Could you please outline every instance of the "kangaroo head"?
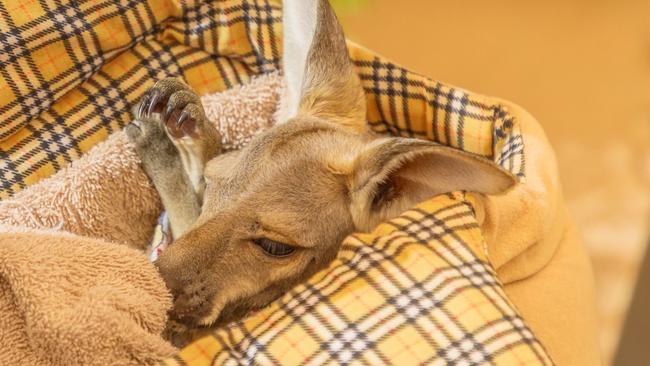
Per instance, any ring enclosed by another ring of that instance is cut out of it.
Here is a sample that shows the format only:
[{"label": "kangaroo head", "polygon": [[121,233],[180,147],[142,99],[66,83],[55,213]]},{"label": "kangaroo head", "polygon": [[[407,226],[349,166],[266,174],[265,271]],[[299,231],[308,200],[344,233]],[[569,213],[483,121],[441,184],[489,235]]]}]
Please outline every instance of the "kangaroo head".
[{"label": "kangaroo head", "polygon": [[283,102],[281,123],[257,137],[245,149],[219,156],[208,162],[204,173],[206,184],[201,215],[192,228],[165,251],[157,261],[161,274],[175,296],[173,319],[191,326],[221,325],[243,317],[252,310],[262,307],[326,266],[333,260],[344,237],[355,231],[367,230],[434,195],[460,189],[491,194],[500,193],[514,184],[513,177],[494,166],[464,153],[421,140],[373,136],[365,131],[366,98],[347,52],[344,35],[333,11],[326,0],[284,0],[284,71],[287,82],[287,95]]}]

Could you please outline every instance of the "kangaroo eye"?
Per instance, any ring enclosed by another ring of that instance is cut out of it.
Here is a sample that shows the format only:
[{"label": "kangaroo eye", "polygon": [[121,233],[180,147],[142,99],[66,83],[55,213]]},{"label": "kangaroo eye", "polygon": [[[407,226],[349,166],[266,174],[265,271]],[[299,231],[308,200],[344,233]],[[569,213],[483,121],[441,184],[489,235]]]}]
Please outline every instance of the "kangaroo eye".
[{"label": "kangaroo eye", "polygon": [[285,257],[290,255],[294,252],[294,248],[288,245],[268,239],[263,238],[253,240],[254,243],[261,248],[268,254],[275,257]]}]

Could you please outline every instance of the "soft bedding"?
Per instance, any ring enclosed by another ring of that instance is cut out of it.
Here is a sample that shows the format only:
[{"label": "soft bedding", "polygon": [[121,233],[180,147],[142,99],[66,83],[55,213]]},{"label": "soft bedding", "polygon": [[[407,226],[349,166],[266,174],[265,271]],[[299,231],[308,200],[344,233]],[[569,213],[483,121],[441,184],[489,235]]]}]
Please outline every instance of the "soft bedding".
[{"label": "soft bedding", "polygon": [[[425,138],[493,160],[520,178],[520,185],[503,197],[482,197],[458,192],[430,199],[370,233],[359,233],[347,238],[337,260],[331,266],[260,313],[194,343],[164,362],[186,364],[270,363],[308,357],[314,364],[359,359],[369,362],[444,363],[451,360],[505,364],[548,364],[551,358],[561,364],[598,364],[590,266],[563,202],[553,152],[539,124],[523,109],[507,101],[482,96],[417,75],[352,42],[348,45],[366,92],[369,126],[378,133]],[[119,128],[130,121],[130,107],[158,78],[179,76],[199,92],[227,106],[210,118],[224,131],[231,129],[235,148],[246,142],[244,137],[271,124],[279,86],[275,75],[261,81],[254,76],[277,72],[281,47],[281,2],[254,0],[199,1],[145,0],[118,2],[100,0],[57,3],[0,1],[0,197],[0,219],[4,224],[0,238],[8,248],[23,240],[18,232],[44,228],[34,246],[60,244],[59,230],[75,234],[75,240],[104,245],[128,245],[141,249],[151,236],[160,209],[158,199]],[[142,250],[128,253],[143,258],[133,271],[152,271]],[[29,333],[23,348],[38,352],[40,338]],[[144,359],[137,346],[126,353],[125,363]],[[253,108],[252,129],[240,124],[247,108]],[[155,336],[160,326],[147,327],[134,316],[136,324]],[[8,263],[18,259],[7,251],[1,260]],[[243,83],[248,85],[222,94],[213,94]],[[88,311],[89,321],[95,321],[99,312]],[[0,339],[9,339],[7,329],[1,329]],[[73,278],[76,268],[68,268],[68,276]],[[147,360],[164,358],[164,351]],[[4,282],[7,291],[20,291]],[[160,289],[163,281],[152,281]]]}]

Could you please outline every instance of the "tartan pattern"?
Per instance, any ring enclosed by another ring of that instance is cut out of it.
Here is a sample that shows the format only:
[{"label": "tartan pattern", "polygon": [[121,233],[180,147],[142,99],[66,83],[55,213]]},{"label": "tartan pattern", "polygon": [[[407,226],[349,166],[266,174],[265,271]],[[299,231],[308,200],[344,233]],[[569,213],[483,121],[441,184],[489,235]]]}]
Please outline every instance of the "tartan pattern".
[{"label": "tartan pattern", "polygon": [[[213,93],[247,81],[253,75],[280,69],[281,41],[281,0],[85,0],[0,0],[0,199],[6,198],[43,178],[53,174],[130,121],[130,108],[155,81],[168,76],[181,77],[200,94]],[[409,71],[351,42],[350,52],[361,78],[367,95],[369,124],[374,130],[395,135],[426,138],[492,159],[518,176],[524,178],[523,142],[517,122],[505,109],[488,98],[437,82]]]},{"label": "tartan pattern", "polygon": [[352,235],[345,240],[337,258],[327,269],[314,276],[308,283],[298,286],[265,309],[249,318],[217,331],[191,344],[163,363],[167,365],[192,365],[363,364],[372,365],[383,364],[480,365],[487,364],[510,365],[544,365],[552,364],[545,351],[507,299],[493,269],[487,261],[482,246],[483,240],[471,205],[461,192],[437,197],[421,204],[397,218],[378,227],[371,233]]}]

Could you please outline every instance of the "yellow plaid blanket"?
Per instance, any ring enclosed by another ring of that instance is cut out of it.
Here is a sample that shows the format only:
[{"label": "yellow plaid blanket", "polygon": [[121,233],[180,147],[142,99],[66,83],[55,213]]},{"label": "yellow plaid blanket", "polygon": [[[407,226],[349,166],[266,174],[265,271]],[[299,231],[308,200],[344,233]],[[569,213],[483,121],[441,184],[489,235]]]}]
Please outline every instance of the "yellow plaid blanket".
[{"label": "yellow plaid blanket", "polygon": [[[216,92],[247,81],[254,75],[274,71],[280,68],[281,42],[281,5],[279,0],[119,0],[70,1],[0,0],[0,200],[59,170],[130,121],[130,106],[157,80],[169,76],[181,77],[201,94]],[[304,363],[485,364],[551,364],[544,350],[507,300],[483,251],[484,242],[472,211],[471,197],[458,193],[429,200],[371,233],[352,235],[345,242],[337,259],[331,266],[257,315],[194,343],[165,363],[169,364]],[[350,42],[350,52],[367,94],[368,122],[374,130],[400,136],[425,138],[492,159],[524,180],[523,142],[517,122],[504,107],[486,98],[418,75]]]}]

